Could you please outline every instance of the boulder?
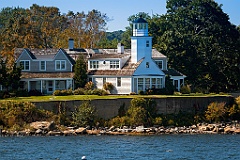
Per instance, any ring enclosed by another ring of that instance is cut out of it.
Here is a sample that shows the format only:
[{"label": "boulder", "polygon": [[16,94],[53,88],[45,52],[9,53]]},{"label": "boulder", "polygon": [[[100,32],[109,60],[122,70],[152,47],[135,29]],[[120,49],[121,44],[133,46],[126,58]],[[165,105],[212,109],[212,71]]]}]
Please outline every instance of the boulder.
[{"label": "boulder", "polygon": [[76,135],[77,134],[86,134],[87,133],[86,128],[81,127],[75,130]]},{"label": "boulder", "polygon": [[53,122],[42,121],[38,121],[36,122],[32,122],[30,125],[30,127],[34,128],[36,130],[40,130],[38,129],[51,131],[55,130],[56,126],[54,122],[52,121]]},{"label": "boulder", "polygon": [[240,128],[236,129],[235,129],[234,133],[236,134],[240,134]]},{"label": "boulder", "polygon": [[65,136],[78,135],[73,131],[75,130],[65,130],[64,132],[63,130],[63,135]]},{"label": "boulder", "polygon": [[229,134],[234,133],[235,129],[230,126],[228,126],[224,128],[224,133],[225,133]]},{"label": "boulder", "polygon": [[58,136],[62,135],[62,132],[58,131],[49,131],[47,134],[47,136]]}]

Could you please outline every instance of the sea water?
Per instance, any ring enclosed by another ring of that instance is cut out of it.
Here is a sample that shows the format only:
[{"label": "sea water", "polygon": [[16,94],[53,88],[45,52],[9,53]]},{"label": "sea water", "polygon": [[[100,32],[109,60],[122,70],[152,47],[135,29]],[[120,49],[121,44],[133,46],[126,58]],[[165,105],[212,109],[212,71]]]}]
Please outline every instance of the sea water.
[{"label": "sea water", "polygon": [[48,136],[44,137],[38,136],[12,137],[0,137],[0,160],[81,160],[84,155],[87,160],[176,160],[174,159],[183,160],[225,160],[227,159],[240,160],[240,135],[205,135],[163,135],[141,136],[107,136],[103,135],[97,136],[88,135],[74,136],[53,136],[55,137]]}]

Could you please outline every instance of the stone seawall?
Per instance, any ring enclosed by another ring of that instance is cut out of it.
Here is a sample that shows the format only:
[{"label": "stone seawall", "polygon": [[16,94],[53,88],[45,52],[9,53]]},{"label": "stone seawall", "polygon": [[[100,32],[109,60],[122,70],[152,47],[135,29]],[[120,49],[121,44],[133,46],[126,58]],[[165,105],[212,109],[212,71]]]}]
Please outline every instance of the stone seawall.
[{"label": "stone seawall", "polygon": [[[156,101],[157,105],[157,109],[159,114],[175,114],[179,112],[180,111],[186,113],[194,113],[197,111],[204,111],[211,102],[222,102],[231,103],[234,101],[234,97],[230,96],[210,96],[208,97],[175,97],[155,98],[151,98]],[[131,99],[129,98],[123,98],[119,99],[109,99],[95,100],[91,100],[91,105],[95,106],[95,107],[97,111],[97,116],[104,119],[109,119],[114,117],[118,115],[118,109],[122,106],[124,105],[126,110],[130,105]],[[37,102],[33,102],[38,108],[53,111],[54,113],[58,113],[59,111],[64,110],[70,115],[75,109],[75,108],[79,106],[84,102],[79,100],[74,100],[72,101],[65,101]]]}]

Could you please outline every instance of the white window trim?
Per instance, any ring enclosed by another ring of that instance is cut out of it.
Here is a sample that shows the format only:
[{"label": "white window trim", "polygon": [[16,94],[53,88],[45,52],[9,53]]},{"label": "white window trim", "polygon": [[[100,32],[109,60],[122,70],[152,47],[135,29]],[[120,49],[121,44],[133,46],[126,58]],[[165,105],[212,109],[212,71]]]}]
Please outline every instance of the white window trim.
[{"label": "white window trim", "polygon": [[[23,66],[22,71],[30,71],[30,65],[31,67],[30,62],[30,60],[20,60],[20,66],[22,61],[23,62]],[[26,65],[25,62],[29,62],[29,69],[26,69]]]},{"label": "white window trim", "polygon": [[[42,71],[46,71],[46,61],[39,61],[39,70]],[[44,62],[44,69],[41,68],[41,63]]]},{"label": "white window trim", "polygon": [[[164,60],[155,60],[156,63],[160,69],[163,70],[164,69],[163,64],[164,66],[163,61]],[[157,63],[158,62],[160,62],[161,61],[162,62],[162,66],[161,69]]]},{"label": "white window trim", "polygon": [[[89,68],[92,69],[98,69],[99,67],[99,61],[97,60],[90,60],[89,63]],[[97,67],[94,67],[94,64],[92,63],[96,62],[97,63]]]},{"label": "white window trim", "polygon": [[[56,60],[55,63],[55,70],[60,71],[61,70],[66,70],[66,64],[66,60]],[[60,68],[58,70],[57,66],[57,62],[60,62]],[[63,61],[65,64],[65,68],[63,69],[62,69],[62,65]]]},{"label": "white window trim", "polygon": [[[118,60],[110,60],[110,66],[109,65],[110,69],[119,69],[120,67],[120,61]],[[112,65],[114,67],[111,68]],[[117,66],[118,66],[118,67],[117,68]]]},{"label": "white window trim", "polygon": [[[116,86],[119,88],[123,87],[122,86],[122,77],[117,77],[116,80]],[[120,78],[121,83],[119,87],[118,85],[118,78]]]}]

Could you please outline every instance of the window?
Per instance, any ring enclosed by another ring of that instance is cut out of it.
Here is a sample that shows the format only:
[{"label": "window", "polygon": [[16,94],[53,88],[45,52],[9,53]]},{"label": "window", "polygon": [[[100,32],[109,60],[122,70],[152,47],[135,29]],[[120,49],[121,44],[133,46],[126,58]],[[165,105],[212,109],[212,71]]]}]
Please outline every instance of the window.
[{"label": "window", "polygon": [[66,61],[64,60],[56,60],[55,65],[55,69],[58,70],[66,70]]},{"label": "window", "polygon": [[99,68],[99,61],[90,61],[90,69],[95,69]]},{"label": "window", "polygon": [[40,69],[41,71],[45,71],[46,69],[46,61],[40,61]]},{"label": "window", "polygon": [[93,78],[91,77],[89,77],[88,80],[88,82],[93,82]]},{"label": "window", "polygon": [[121,77],[117,77],[117,87],[121,87]]},{"label": "window", "polygon": [[106,82],[106,77],[103,77],[103,86]]},{"label": "window", "polygon": [[28,60],[22,60],[24,61],[20,61],[20,65],[23,71],[29,71],[30,69],[30,61]]},{"label": "window", "polygon": [[63,90],[66,89],[66,81],[64,80],[56,80],[55,83],[55,89],[59,90]]},{"label": "window", "polygon": [[149,47],[149,41],[147,39],[146,43],[146,47]]},{"label": "window", "polygon": [[146,62],[146,68],[149,68],[149,62]]},{"label": "window", "polygon": [[119,67],[119,61],[115,60],[117,61],[110,61],[110,69],[118,69]]},{"label": "window", "polygon": [[156,63],[161,70],[163,69],[163,60],[156,60]]},{"label": "window", "polygon": [[138,91],[143,91],[144,90],[143,85],[144,83],[144,79],[142,78],[138,78]]}]

